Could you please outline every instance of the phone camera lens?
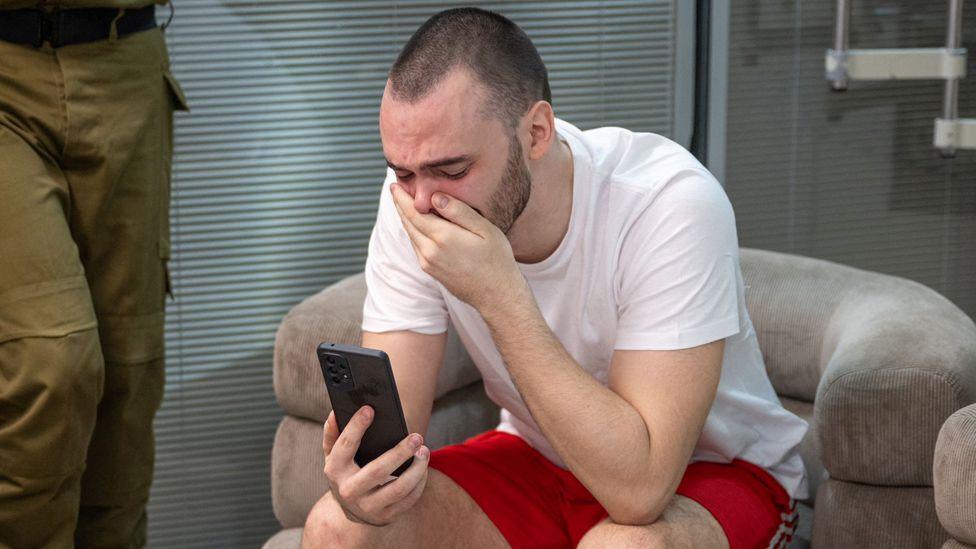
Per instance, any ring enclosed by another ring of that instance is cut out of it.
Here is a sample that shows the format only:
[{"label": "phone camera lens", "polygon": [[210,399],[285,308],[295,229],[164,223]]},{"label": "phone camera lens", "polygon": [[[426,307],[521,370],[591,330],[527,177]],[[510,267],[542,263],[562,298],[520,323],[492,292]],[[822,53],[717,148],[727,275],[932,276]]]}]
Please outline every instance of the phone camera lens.
[{"label": "phone camera lens", "polygon": [[327,359],[327,363],[330,364],[335,364],[335,359],[332,357],[328,357]]},{"label": "phone camera lens", "polygon": [[336,376],[332,376],[332,381],[336,384],[340,384],[341,382],[340,378]]}]

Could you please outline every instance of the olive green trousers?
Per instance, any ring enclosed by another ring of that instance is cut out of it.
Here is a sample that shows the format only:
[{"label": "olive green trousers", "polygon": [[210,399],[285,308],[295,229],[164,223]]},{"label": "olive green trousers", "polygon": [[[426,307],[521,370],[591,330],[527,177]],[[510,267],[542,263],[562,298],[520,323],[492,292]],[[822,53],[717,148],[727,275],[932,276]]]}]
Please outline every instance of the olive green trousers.
[{"label": "olive green trousers", "polygon": [[185,108],[185,100],[170,72],[162,31],[153,29],[120,38],[57,48],[24,46],[0,41],[0,547],[142,547],[146,539],[146,509],[154,466],[153,418],[162,401],[164,384],[163,337],[165,298],[168,288],[170,172],[173,110]]}]

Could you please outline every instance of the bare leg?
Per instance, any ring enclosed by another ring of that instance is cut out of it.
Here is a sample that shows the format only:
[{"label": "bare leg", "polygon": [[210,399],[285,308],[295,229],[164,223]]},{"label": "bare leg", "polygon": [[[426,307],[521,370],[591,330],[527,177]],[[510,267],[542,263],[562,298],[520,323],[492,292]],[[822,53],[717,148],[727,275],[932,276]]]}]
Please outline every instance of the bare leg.
[{"label": "bare leg", "polygon": [[597,524],[583,537],[578,546],[585,549],[611,547],[620,548],[719,549],[727,549],[729,545],[723,530],[710,512],[696,502],[683,496],[676,495],[658,520],[652,524],[641,526],[618,525],[607,518]]},{"label": "bare leg", "polygon": [[413,507],[388,526],[378,527],[353,522],[348,520],[330,492],[320,499],[310,513],[305,526],[302,543],[302,549],[325,548],[374,547],[435,547],[464,546],[482,548],[507,548],[508,544],[497,529],[480,508],[463,489],[447,476],[435,469],[430,469],[424,493]]}]

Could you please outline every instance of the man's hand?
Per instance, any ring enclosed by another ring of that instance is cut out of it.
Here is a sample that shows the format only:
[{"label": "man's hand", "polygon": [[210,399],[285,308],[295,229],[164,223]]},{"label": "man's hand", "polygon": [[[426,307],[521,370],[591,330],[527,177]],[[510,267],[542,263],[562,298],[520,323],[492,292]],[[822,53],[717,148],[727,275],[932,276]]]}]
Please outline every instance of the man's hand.
[{"label": "man's hand", "polygon": [[404,227],[410,238],[421,268],[440,282],[455,296],[482,312],[484,307],[509,299],[522,299],[529,290],[524,278],[518,268],[508,239],[498,228],[462,201],[439,192],[433,195],[432,203],[441,217],[432,213],[422,214],[415,209],[412,197],[395,182],[391,187],[395,204]]},{"label": "man's hand", "polygon": [[[409,509],[418,501],[426,485],[430,452],[419,434],[411,434],[398,444],[362,468],[355,463],[354,458],[364,433],[372,422],[374,411],[368,406],[363,406],[351,419],[340,435],[333,411],[324,425],[323,446],[325,457],[324,472],[330,483],[330,490],[349,520],[383,527],[394,521],[397,516]],[[396,480],[387,482],[394,471],[412,455],[416,459]]]}]

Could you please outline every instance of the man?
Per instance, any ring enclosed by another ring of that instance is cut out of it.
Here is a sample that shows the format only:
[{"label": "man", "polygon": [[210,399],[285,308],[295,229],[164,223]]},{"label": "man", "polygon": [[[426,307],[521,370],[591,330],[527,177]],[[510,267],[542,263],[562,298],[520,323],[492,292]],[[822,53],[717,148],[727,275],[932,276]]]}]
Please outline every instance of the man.
[{"label": "man", "polygon": [[[788,542],[795,518],[793,500],[807,495],[798,447],[807,424],[782,408],[768,380],[745,305],[733,213],[721,186],[687,151],[660,136],[610,128],[584,132],[554,117],[544,65],[527,36],[506,18],[480,9],[457,9],[436,14],[413,35],[392,67],[380,110],[380,130],[390,173],[382,196],[367,263],[362,345],[387,351],[392,361],[411,436],[363,469],[351,459],[372,416],[368,406],[360,410],[340,436],[332,414],[324,425],[325,472],[331,488],[308,515],[304,536],[305,547],[393,546],[550,547],[778,547]],[[504,409],[498,429],[431,453],[421,442],[430,416],[449,318],[483,376],[487,394]],[[415,461],[400,477],[384,485],[389,473],[413,454]]]},{"label": "man", "polygon": [[0,0],[0,303],[0,547],[140,547],[146,544],[146,506],[153,474],[154,452],[152,421],[164,394],[163,321],[169,251],[168,208],[173,109],[185,107],[180,90],[170,74],[166,49],[151,0]]}]

